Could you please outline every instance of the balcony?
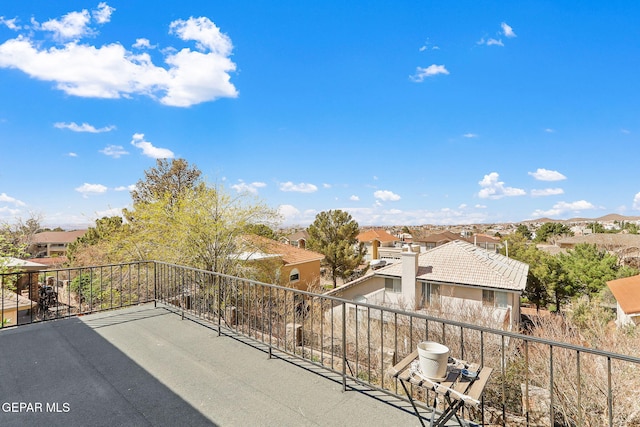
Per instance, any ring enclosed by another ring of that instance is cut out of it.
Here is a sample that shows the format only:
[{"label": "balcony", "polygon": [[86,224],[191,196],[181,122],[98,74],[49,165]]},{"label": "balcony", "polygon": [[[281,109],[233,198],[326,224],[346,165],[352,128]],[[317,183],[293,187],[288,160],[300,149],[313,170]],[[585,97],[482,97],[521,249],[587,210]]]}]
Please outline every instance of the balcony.
[{"label": "balcony", "polygon": [[[158,262],[149,262],[0,275],[3,291],[32,296],[33,306],[0,331],[2,358],[0,365],[0,425],[33,425],[45,422],[66,425],[247,425],[415,425],[419,424],[401,387],[388,374],[389,367],[413,351],[420,340],[433,340],[446,344],[455,357],[492,367],[494,371],[479,409],[464,410],[463,417],[480,425],[549,425],[552,418],[559,425],[623,425],[632,420],[639,396],[640,358],[565,344],[365,303],[359,303]],[[44,305],[36,297],[47,283],[54,283],[58,297]],[[430,402],[423,389],[410,391],[419,401]],[[1,306],[1,315],[14,308]]]}]

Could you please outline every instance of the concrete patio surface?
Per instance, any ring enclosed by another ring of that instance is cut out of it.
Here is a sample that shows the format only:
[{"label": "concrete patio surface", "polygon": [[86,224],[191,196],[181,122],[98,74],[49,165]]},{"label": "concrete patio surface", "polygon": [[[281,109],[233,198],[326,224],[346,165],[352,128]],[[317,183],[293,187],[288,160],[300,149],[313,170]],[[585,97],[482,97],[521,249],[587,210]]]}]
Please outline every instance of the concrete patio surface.
[{"label": "concrete patio surface", "polygon": [[409,403],[384,393],[358,388],[343,392],[341,378],[333,373],[301,360],[269,357],[259,343],[244,342],[244,338],[231,335],[218,336],[217,331],[181,317],[165,308],[150,304],[119,310],[0,330],[0,426],[311,426],[420,426]]}]

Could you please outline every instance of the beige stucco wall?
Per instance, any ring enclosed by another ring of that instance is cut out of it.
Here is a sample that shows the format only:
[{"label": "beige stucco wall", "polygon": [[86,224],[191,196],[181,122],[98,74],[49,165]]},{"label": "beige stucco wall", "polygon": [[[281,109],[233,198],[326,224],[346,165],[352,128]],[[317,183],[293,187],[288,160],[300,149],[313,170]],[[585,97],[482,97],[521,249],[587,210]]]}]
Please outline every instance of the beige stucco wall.
[{"label": "beige stucco wall", "polygon": [[[320,260],[314,261],[299,264],[289,265],[285,265],[281,267],[281,285],[295,288],[301,290],[311,290],[319,284],[320,276]],[[290,282],[289,279],[291,272],[295,269],[297,269],[299,273],[299,280],[295,282]]]},{"label": "beige stucco wall", "polygon": [[640,316],[636,315],[632,316],[627,315],[622,309],[618,303],[617,306],[617,316],[616,323],[618,327],[632,325],[636,326],[640,324]]},{"label": "beige stucco wall", "polygon": [[345,299],[352,300],[357,296],[361,295],[366,296],[382,289],[384,289],[385,283],[384,278],[378,277],[374,277],[353,287],[345,290],[336,295],[337,297]]},{"label": "beige stucco wall", "polygon": [[17,324],[17,313],[15,307],[13,308],[9,308],[5,307],[1,312],[3,324],[7,326],[12,326]]}]

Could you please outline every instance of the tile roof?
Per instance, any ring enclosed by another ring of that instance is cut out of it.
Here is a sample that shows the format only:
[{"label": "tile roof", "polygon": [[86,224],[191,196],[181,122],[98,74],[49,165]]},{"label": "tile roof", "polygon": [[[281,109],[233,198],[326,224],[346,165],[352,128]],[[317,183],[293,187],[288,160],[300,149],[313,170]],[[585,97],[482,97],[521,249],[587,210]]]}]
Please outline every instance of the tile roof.
[{"label": "tile roof", "polygon": [[640,314],[640,275],[639,275],[618,279],[606,282],[621,308],[626,315],[636,314]]},{"label": "tile roof", "polygon": [[448,231],[444,231],[444,232],[432,234],[426,236],[416,237],[414,236],[413,240],[416,242],[433,243],[440,243],[447,242],[459,239],[461,239],[461,235]]},{"label": "tile roof", "polygon": [[26,260],[10,257],[0,257],[0,266],[5,266],[14,268],[31,269],[42,269],[48,267],[41,263],[34,262],[31,260]]},{"label": "tile roof", "polygon": [[309,235],[307,231],[305,230],[301,230],[303,231],[298,231],[286,237],[290,241],[308,240],[309,239]]},{"label": "tile roof", "polygon": [[360,233],[356,238],[361,242],[371,242],[375,240],[382,242],[392,242],[401,240],[397,237],[392,235],[383,229],[373,229]]},{"label": "tile roof", "polygon": [[249,236],[245,236],[244,239],[257,249],[266,254],[280,256],[285,264],[297,264],[307,262],[316,261],[324,259],[324,255],[316,252],[304,249],[300,249],[290,245],[286,244],[265,237],[254,235]]},{"label": "tile roof", "polygon": [[74,242],[77,238],[81,237],[85,234],[87,230],[77,230],[73,231],[50,231],[38,233],[33,236],[33,243],[70,243]]},{"label": "tile roof", "polygon": [[501,239],[496,237],[485,234],[475,234],[465,239],[467,241],[471,243],[496,243],[496,244],[501,242]]},{"label": "tile roof", "polygon": [[[449,283],[461,284],[489,288],[523,291],[526,287],[529,265],[524,263],[490,251],[461,240],[455,240],[422,253],[418,257],[418,267],[417,279]],[[402,261],[375,271],[378,275],[402,277]]]}]

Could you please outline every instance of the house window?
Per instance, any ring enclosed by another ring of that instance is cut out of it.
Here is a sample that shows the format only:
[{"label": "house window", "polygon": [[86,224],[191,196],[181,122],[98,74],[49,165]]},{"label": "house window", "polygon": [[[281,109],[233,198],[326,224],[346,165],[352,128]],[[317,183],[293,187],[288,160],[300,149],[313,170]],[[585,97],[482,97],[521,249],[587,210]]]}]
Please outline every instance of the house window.
[{"label": "house window", "polygon": [[494,297],[494,291],[492,290],[483,290],[482,293],[482,298],[483,306],[486,306],[493,307],[495,298]]},{"label": "house window", "polygon": [[496,291],[494,292],[495,296],[495,306],[499,308],[506,308],[508,307],[508,303],[507,292]]},{"label": "house window", "polygon": [[439,308],[441,303],[441,295],[440,284],[426,282],[422,282],[421,285],[422,287],[421,304],[422,307],[429,306],[433,308]]},{"label": "house window", "polygon": [[483,297],[482,301],[484,306],[500,308],[508,308],[508,296],[507,292],[488,290],[483,290]]},{"label": "house window", "polygon": [[400,293],[401,293],[401,280],[399,279],[389,278],[385,278],[385,290],[389,292]]},{"label": "house window", "polygon": [[298,269],[294,269],[290,272],[289,281],[291,282],[295,282],[299,280],[300,278],[299,272]]}]

